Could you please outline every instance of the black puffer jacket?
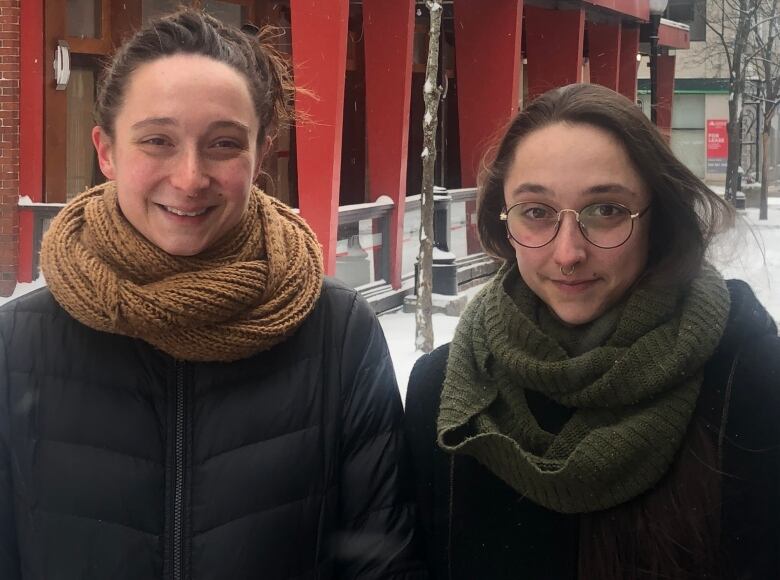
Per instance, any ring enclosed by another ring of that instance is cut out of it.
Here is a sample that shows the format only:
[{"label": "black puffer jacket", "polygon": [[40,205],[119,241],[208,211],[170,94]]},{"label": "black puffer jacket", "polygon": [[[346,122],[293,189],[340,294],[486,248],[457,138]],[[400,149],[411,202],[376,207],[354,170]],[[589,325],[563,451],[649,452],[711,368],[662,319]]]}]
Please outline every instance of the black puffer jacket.
[{"label": "black puffer jacket", "polygon": [[[518,579],[572,580],[583,577],[578,574],[581,516],[557,513],[538,505],[517,493],[471,456],[446,454],[436,445],[436,421],[449,348],[448,344],[419,359],[411,374],[406,404],[407,433],[413,453],[421,521],[424,528],[431,576],[437,580]],[[696,413],[710,425],[714,447],[723,432],[722,459],[720,553],[723,565],[718,576],[724,580],[766,580],[780,578],[780,341],[775,324],[744,282],[728,281],[732,302],[726,332],[707,366]],[[657,577],[651,573],[625,569],[620,577],[636,579]],[[696,573],[679,578],[712,578]],[[669,506],[672,511],[686,506]]]},{"label": "black puffer jacket", "polygon": [[373,313],[355,291],[326,280],[317,306],[293,337],[267,352],[231,364],[179,362],[139,340],[94,331],[70,318],[45,288],[0,308],[0,579],[285,579],[418,578],[413,551],[413,507],[406,501],[399,426],[402,409],[385,340]]}]

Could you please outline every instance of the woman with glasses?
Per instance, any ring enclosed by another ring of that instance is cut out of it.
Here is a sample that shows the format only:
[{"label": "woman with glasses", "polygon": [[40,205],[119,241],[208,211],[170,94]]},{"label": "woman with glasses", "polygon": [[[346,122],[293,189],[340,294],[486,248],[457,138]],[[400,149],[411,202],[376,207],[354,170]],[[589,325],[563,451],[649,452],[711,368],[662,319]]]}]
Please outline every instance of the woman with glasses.
[{"label": "woman with glasses", "polygon": [[630,100],[596,85],[572,85],[545,93],[511,121],[480,179],[478,225],[483,246],[504,264],[466,309],[452,342],[419,360],[410,377],[406,408],[421,514],[434,579],[594,579],[779,578],[780,572],[780,341],[773,321],[744,282],[723,279],[704,257],[711,239],[733,221],[733,210],[676,159],[661,135]]}]

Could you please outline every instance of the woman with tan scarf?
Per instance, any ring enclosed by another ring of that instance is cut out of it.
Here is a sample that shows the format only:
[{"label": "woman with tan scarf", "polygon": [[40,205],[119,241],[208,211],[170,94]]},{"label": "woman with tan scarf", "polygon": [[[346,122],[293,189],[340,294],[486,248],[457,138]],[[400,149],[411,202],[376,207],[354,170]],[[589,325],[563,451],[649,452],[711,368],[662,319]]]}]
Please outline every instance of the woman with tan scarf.
[{"label": "woman with tan scarf", "polygon": [[150,23],[117,52],[103,79],[98,96],[93,137],[101,169],[110,181],[78,196],[55,218],[43,242],[41,261],[48,287],[0,309],[0,579],[140,578],[415,578],[412,511],[401,491],[400,402],[384,338],[372,311],[353,290],[323,278],[320,248],[311,230],[293,211],[253,186],[278,122],[286,113],[291,89],[285,63],[262,39],[226,26],[199,11],[185,10]]}]

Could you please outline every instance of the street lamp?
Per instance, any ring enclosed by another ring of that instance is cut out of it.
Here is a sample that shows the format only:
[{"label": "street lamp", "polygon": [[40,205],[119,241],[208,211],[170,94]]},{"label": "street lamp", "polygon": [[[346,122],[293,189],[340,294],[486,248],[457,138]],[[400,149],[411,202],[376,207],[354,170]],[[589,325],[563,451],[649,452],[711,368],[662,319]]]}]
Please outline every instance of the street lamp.
[{"label": "street lamp", "polygon": [[658,86],[658,77],[657,71],[659,50],[659,30],[661,17],[667,6],[669,0],[649,0],[649,7],[651,24],[649,66],[650,68],[650,95],[651,121],[657,125]]}]

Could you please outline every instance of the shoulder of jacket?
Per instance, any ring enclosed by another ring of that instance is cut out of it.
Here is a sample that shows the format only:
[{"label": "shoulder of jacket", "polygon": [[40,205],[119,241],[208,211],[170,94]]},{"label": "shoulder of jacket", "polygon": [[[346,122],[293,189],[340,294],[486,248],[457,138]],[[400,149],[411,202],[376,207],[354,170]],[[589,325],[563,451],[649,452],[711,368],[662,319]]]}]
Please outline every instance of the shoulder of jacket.
[{"label": "shoulder of jacket", "polygon": [[62,312],[62,308],[56,301],[47,287],[42,287],[12,300],[0,307],[0,320],[23,317],[30,315],[54,316]]},{"label": "shoulder of jacket", "polygon": [[[726,404],[727,434],[744,448],[767,449],[780,445],[780,423],[777,419],[780,415],[780,337],[771,332],[746,336],[734,349],[716,352],[710,362],[710,372],[704,374],[710,378],[704,385],[707,389],[703,413],[718,425]],[[718,415],[711,415],[714,410]]]},{"label": "shoulder of jacket", "polygon": [[739,351],[735,378],[748,384],[753,392],[748,394],[754,401],[756,405],[767,404],[772,404],[780,417],[780,337],[771,333],[751,338]]},{"label": "shoulder of jacket", "polygon": [[354,306],[356,301],[362,300],[362,298],[357,290],[348,286],[335,278],[325,277],[323,280],[322,286],[318,300],[317,307],[326,311],[330,314],[337,312],[342,312],[351,310]]},{"label": "shoulder of jacket", "polygon": [[321,291],[314,308],[295,334],[309,345],[313,339],[318,345],[323,338],[329,346],[334,347],[338,350],[348,338],[351,328],[367,329],[374,323],[375,313],[365,299],[354,289],[333,278],[326,277],[323,281]]},{"label": "shoulder of jacket", "polygon": [[443,384],[449,352],[450,343],[447,343],[435,349],[430,353],[422,355],[415,363],[410,374],[406,398],[407,406],[415,406],[419,403],[429,404],[433,400],[437,406]]},{"label": "shoulder of jacket", "polygon": [[731,301],[727,326],[722,343],[722,346],[737,350],[757,337],[777,335],[777,326],[771,316],[755,295],[752,288],[742,280],[731,279],[726,281]]}]

